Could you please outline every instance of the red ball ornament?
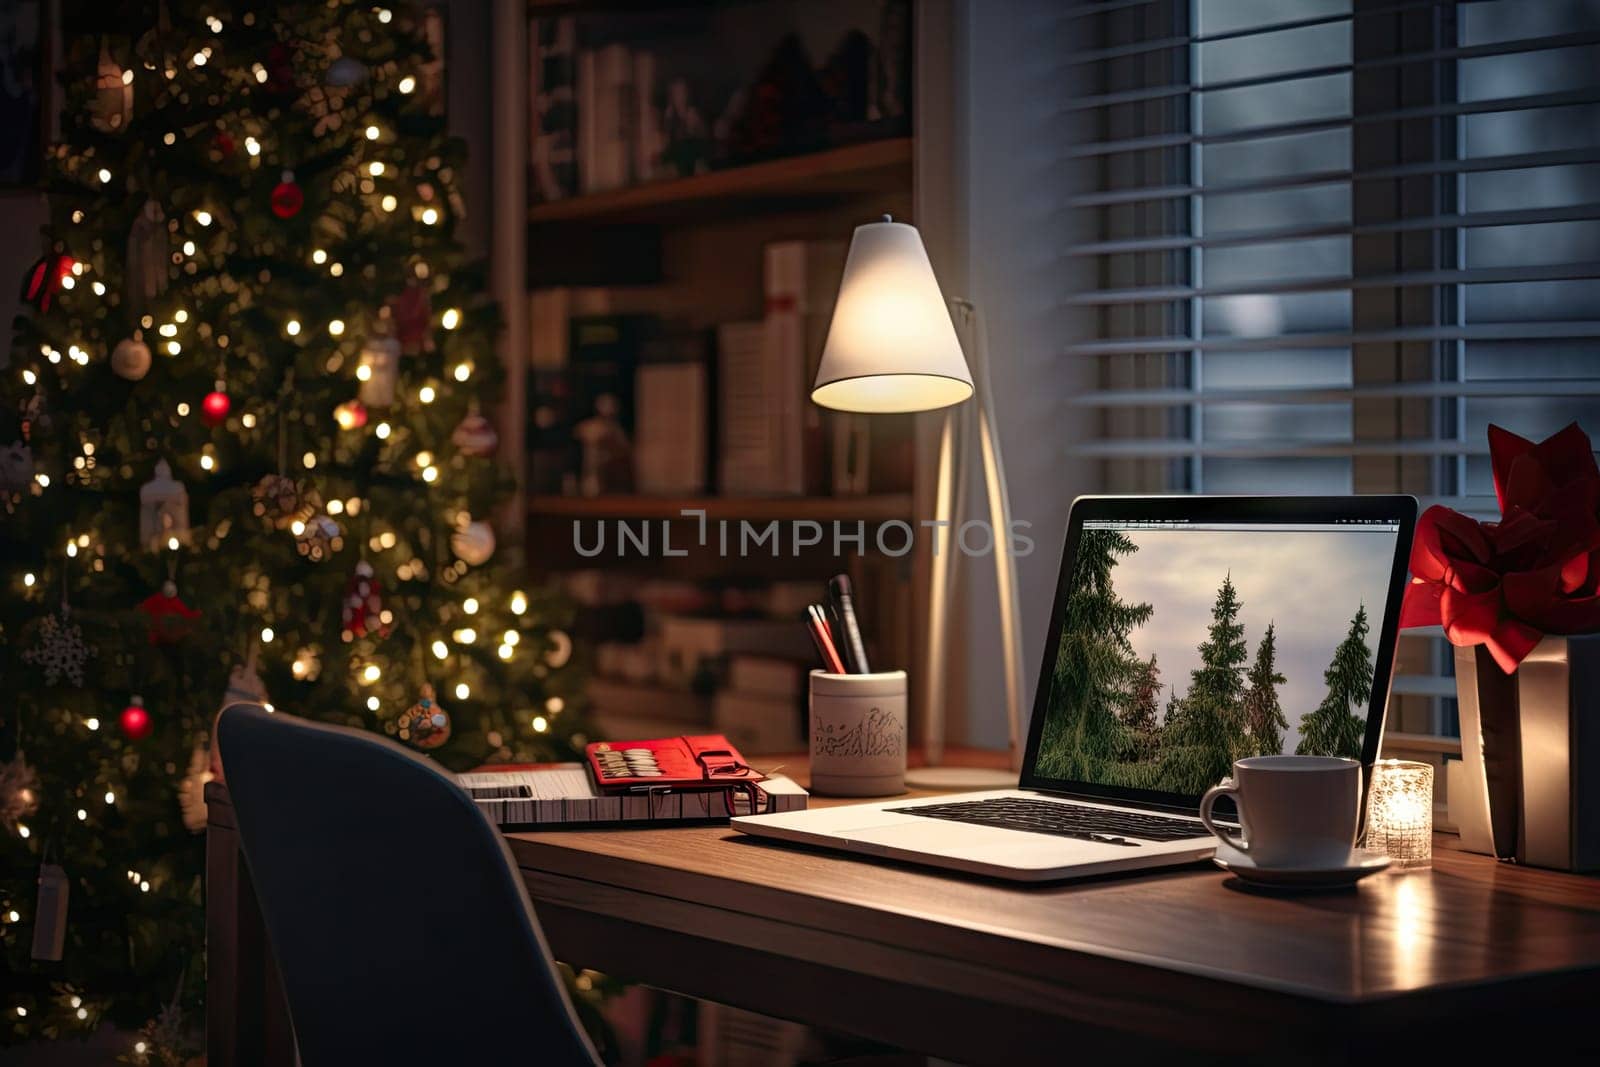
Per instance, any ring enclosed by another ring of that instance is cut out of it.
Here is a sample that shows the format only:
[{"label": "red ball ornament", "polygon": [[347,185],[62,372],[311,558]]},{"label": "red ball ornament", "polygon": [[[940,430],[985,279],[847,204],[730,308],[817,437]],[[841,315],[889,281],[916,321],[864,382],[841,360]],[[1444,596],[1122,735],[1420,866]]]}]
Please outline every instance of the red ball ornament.
[{"label": "red ball ornament", "polygon": [[128,706],[123,709],[120,718],[120,726],[123,733],[129,740],[138,741],[149,736],[153,728],[153,722],[150,715],[143,705],[142,697],[132,696]]},{"label": "red ball ornament", "polygon": [[289,219],[298,214],[304,206],[304,194],[302,189],[295,183],[293,173],[289,171],[284,171],[280,182],[276,185],[271,194],[271,210],[279,219]]},{"label": "red ball ornament", "polygon": [[236,144],[233,138],[224,130],[219,129],[213,136],[212,145],[224,160],[232,157],[236,149]]},{"label": "red ball ornament", "polygon": [[202,402],[201,409],[201,418],[209,426],[215,427],[221,425],[227,417],[231,408],[231,401],[228,395],[219,388],[206,395]]}]

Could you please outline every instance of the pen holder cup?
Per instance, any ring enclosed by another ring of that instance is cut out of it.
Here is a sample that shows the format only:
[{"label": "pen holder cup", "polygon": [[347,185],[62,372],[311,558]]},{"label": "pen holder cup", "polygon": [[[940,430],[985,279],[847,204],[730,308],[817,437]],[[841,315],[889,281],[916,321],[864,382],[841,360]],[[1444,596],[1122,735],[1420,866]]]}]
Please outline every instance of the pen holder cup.
[{"label": "pen holder cup", "polygon": [[906,673],[902,670],[864,674],[837,674],[812,669],[809,689],[811,790],[820,795],[863,797],[899,795],[905,791],[907,717],[906,704]]}]

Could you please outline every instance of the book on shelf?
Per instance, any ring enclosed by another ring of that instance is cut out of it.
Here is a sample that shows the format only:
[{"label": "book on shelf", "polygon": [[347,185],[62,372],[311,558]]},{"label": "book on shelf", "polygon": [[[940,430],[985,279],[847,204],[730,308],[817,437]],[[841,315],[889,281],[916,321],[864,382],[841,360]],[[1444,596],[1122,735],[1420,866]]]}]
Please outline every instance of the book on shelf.
[{"label": "book on shelf", "polygon": [[769,324],[765,321],[723,324],[718,330],[719,458],[719,490],[725,495],[800,495],[804,490],[801,450],[801,366],[794,361],[797,352],[775,352],[769,344]]},{"label": "book on shelf", "polygon": [[579,51],[577,67],[578,129],[578,173],[580,189],[587,195],[631,185],[637,103],[634,85],[634,57],[625,44],[613,43],[597,48]]},{"label": "book on shelf", "polygon": [[810,386],[815,379],[843,269],[847,244],[832,240],[793,240],[769,243],[764,249],[764,284],[769,361],[788,382],[775,382],[773,387],[791,389],[797,397],[798,439],[785,442],[786,462],[799,467],[794,476],[804,493],[823,494],[835,489],[828,459],[830,422],[842,418],[809,402]]},{"label": "book on shelf", "polygon": [[611,395],[618,401],[617,418],[624,430],[631,433],[634,426],[634,378],[640,343],[650,330],[654,320],[653,316],[632,314],[607,314],[603,315],[575,315],[570,320],[569,362],[575,417],[579,420],[595,414],[600,396]]},{"label": "book on shelf", "polygon": [[635,183],[647,182],[661,176],[661,157],[665,144],[661,122],[662,111],[658,98],[658,66],[656,53],[646,50],[634,52],[634,76],[633,80],[634,100],[634,139],[632,147],[632,176]]},{"label": "book on shelf", "polygon": [[[529,460],[529,491],[535,494],[576,494],[580,450],[573,431],[578,421],[592,414],[596,388],[611,388],[606,382],[589,379],[615,380],[631,362],[631,357],[615,367],[609,362],[620,357],[615,353],[607,355],[585,349],[586,408],[581,408],[574,392],[576,384],[571,355],[574,339],[573,320],[595,323],[611,318],[612,296],[608,291],[595,288],[549,287],[533,289],[529,296],[529,374],[526,399],[528,411],[526,438]],[[597,340],[586,333],[585,340]]]},{"label": "book on shelf", "polygon": [[555,201],[574,195],[578,190],[576,130],[577,116],[576,82],[577,42],[576,18],[567,16],[533,18],[530,23],[530,95],[529,102],[531,175],[530,188],[536,200]]},{"label": "book on shelf", "polygon": [[636,490],[648,494],[698,495],[706,491],[708,479],[710,414],[709,403],[709,378],[705,334],[692,332],[655,338],[644,344],[636,373],[634,454]]}]

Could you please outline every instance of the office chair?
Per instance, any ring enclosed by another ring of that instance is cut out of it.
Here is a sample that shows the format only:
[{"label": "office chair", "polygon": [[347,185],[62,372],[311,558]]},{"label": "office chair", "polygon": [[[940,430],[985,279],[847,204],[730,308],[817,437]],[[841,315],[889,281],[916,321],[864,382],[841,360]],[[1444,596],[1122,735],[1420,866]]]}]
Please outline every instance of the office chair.
[{"label": "office chair", "polygon": [[220,715],[218,735],[240,839],[282,978],[302,1063],[310,1067],[351,1063],[466,1063],[592,1065],[600,1062],[575,1016],[510,853],[500,835],[459,786],[430,762],[384,739],[360,731],[312,723],[249,704],[236,704]]}]

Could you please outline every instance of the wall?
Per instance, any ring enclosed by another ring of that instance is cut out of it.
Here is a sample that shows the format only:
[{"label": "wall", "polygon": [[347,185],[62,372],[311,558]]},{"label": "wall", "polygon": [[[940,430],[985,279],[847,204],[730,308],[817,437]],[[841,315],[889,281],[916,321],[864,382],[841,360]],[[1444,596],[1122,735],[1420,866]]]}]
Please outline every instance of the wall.
[{"label": "wall", "polygon": [[[1069,459],[1078,416],[1066,399],[1092,384],[1092,365],[1071,364],[1060,352],[1067,332],[1062,251],[1068,230],[1061,107],[1065,99],[1064,43],[1071,24],[1058,0],[928,0],[919,9],[919,219],[947,297],[965,296],[974,301],[987,321],[993,397],[1015,519],[1031,522],[1035,551],[1018,562],[1027,720],[1045,639],[1070,500],[1092,488],[1088,463]],[[949,740],[986,747],[1005,747],[1004,690],[992,561],[977,557],[964,562],[953,619]],[[969,459],[968,516],[987,517],[976,451]]]}]

